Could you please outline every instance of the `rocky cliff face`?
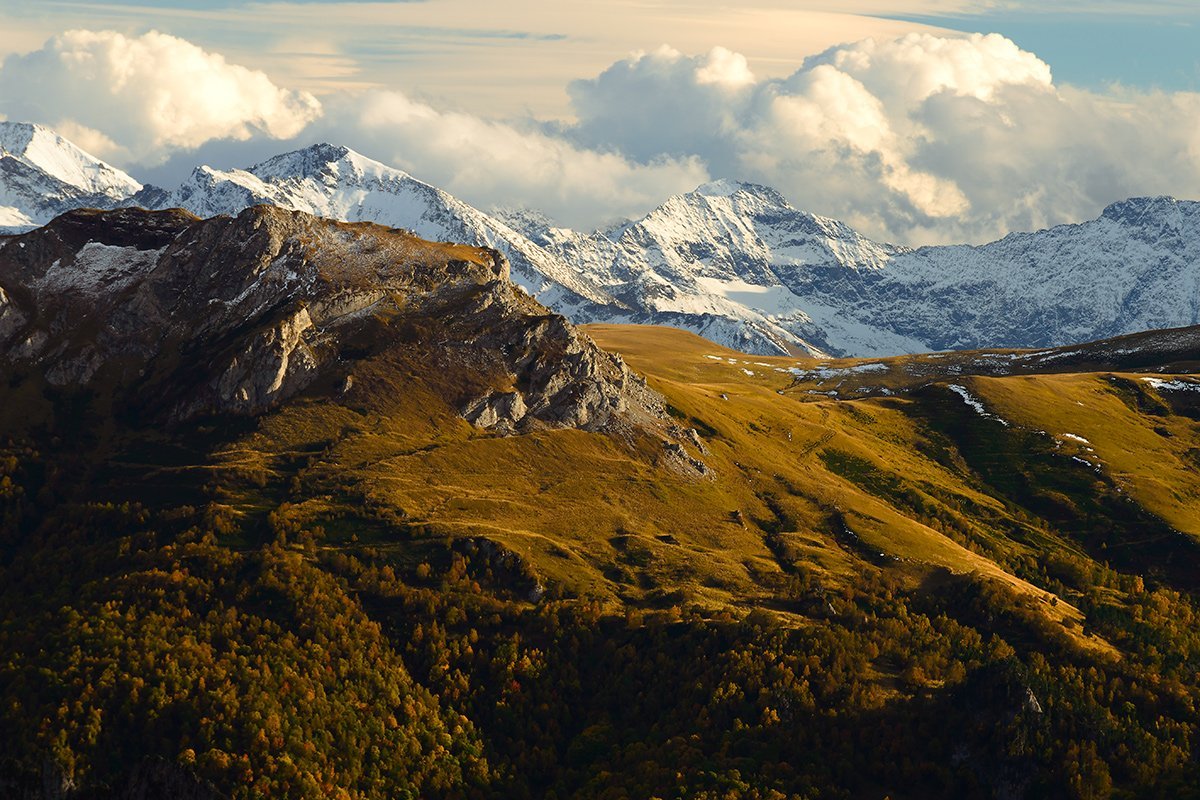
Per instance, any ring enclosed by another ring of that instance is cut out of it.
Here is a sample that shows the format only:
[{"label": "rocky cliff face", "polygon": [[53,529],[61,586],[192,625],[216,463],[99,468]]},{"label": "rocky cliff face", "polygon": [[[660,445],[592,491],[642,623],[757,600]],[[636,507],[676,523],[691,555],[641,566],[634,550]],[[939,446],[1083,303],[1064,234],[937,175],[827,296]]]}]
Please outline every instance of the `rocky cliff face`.
[{"label": "rocky cliff face", "polygon": [[354,392],[354,371],[365,362],[390,363],[432,390],[474,424],[508,434],[549,426],[607,430],[638,426],[666,427],[661,401],[624,364],[510,283],[508,261],[497,250],[428,242],[405,232],[366,223],[346,224],[259,205],[232,217],[201,220],[183,211],[149,212],[135,209],[72,212],[31,233],[0,240],[0,366],[13,384],[34,383],[50,391],[113,394],[148,419],[180,420],[212,413],[258,414],[306,391],[340,395]]}]

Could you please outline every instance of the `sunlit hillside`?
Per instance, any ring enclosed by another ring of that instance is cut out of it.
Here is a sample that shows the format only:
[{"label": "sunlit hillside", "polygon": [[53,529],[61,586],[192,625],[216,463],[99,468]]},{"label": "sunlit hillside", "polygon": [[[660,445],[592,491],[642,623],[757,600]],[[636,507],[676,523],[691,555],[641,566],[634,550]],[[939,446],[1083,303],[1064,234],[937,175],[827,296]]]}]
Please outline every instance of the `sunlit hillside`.
[{"label": "sunlit hillside", "polygon": [[990,797],[997,784],[1039,797],[1191,796],[1200,640],[1196,624],[1198,385],[1192,377],[1144,370],[969,375],[973,355],[887,362],[827,362],[746,356],[672,329],[598,326],[587,332],[647,377],[683,433],[677,442],[648,434],[547,429],[506,437],[467,424],[416,362],[381,356],[359,360],[349,392],[318,385],[257,420],[213,417],[163,430],[121,423],[96,439],[78,428],[104,409],[72,397],[74,448],[51,425],[11,436],[0,461],[4,533],[0,600],[9,610],[0,629],[5,729],[18,732],[5,774],[131,791],[183,786],[198,796],[604,796],[788,797]]}]

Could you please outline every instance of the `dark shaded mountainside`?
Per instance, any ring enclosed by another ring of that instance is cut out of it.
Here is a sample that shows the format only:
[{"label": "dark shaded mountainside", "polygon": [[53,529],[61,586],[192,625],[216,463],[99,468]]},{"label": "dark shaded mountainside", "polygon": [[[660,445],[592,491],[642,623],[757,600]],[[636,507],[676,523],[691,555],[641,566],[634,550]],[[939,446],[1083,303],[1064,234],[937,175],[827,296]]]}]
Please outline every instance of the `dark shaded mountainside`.
[{"label": "dark shaded mountainside", "polygon": [[577,329],[510,284],[503,257],[489,249],[430,242],[390,228],[261,207],[203,221],[181,211],[75,211],[25,235],[0,239],[0,749],[0,795],[27,798],[196,797],[1200,798],[1200,387],[1196,328],[1157,332],[1060,350],[975,352],[843,361],[747,356],[674,329],[612,325]]}]

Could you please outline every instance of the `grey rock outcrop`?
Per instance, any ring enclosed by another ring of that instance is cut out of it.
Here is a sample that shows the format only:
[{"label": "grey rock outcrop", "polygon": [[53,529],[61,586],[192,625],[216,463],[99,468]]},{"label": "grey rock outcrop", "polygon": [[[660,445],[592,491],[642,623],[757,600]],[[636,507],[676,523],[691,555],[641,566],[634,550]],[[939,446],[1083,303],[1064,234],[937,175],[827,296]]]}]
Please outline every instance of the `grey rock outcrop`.
[{"label": "grey rock outcrop", "polygon": [[117,393],[151,419],[180,420],[213,413],[259,414],[309,390],[353,398],[356,385],[350,373],[359,360],[402,364],[407,375],[438,393],[474,425],[507,435],[549,426],[604,430],[638,426],[669,430],[661,399],[616,356],[603,351],[565,319],[548,311],[510,281],[508,261],[497,250],[424,241],[405,231],[365,223],[345,224],[268,206],[256,206],[236,216],[200,220],[183,211],[75,211],[23,236],[0,240],[0,366],[16,380],[39,380],[57,389]]}]

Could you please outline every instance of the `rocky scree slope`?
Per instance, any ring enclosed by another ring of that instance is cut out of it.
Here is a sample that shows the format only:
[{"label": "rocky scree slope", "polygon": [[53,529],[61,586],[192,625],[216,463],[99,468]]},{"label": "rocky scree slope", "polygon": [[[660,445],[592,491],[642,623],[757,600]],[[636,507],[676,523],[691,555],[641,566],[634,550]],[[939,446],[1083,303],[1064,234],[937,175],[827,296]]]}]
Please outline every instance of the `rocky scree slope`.
[{"label": "rocky scree slope", "polygon": [[199,220],[184,211],[74,211],[33,232],[0,240],[0,364],[12,388],[27,384],[64,395],[78,390],[121,399],[120,407],[139,419],[175,421],[212,413],[257,414],[305,391],[353,397],[355,370],[368,362],[392,376],[401,392],[405,381],[419,381],[474,423],[504,434],[554,426],[609,431],[667,427],[660,399],[615,356],[602,351],[560,316],[551,313],[508,281],[508,262],[495,250],[427,242],[405,232],[370,224],[345,224],[268,206],[256,206],[236,216]]}]

